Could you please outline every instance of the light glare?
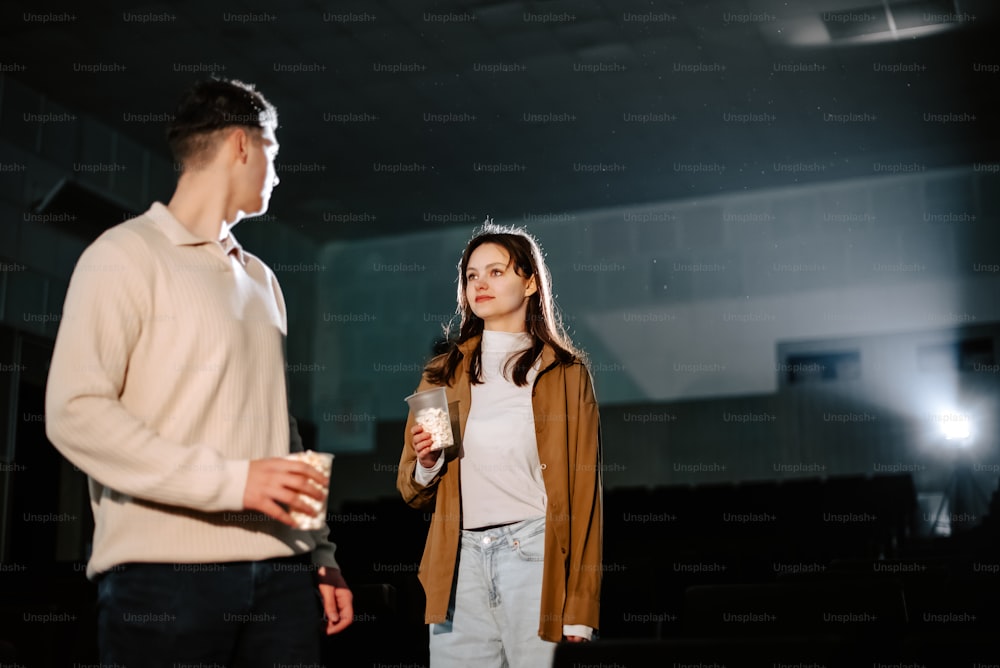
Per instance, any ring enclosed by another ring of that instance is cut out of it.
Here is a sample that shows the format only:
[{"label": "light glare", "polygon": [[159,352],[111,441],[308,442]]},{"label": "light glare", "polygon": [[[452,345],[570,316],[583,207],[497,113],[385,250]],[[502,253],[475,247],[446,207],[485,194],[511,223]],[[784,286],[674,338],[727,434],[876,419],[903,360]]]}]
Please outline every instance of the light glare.
[{"label": "light glare", "polygon": [[946,440],[953,441],[967,441],[971,435],[971,422],[968,415],[955,412],[947,412],[940,415],[941,430]]}]

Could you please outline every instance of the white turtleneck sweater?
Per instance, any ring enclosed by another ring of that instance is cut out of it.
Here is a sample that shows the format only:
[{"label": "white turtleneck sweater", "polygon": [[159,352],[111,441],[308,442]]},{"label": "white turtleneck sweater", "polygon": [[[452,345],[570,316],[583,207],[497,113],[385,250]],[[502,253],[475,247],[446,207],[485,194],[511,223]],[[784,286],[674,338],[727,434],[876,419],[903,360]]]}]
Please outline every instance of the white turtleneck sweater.
[{"label": "white turtleneck sweater", "polygon": [[472,399],[463,439],[463,457],[461,465],[463,528],[470,529],[540,517],[546,515],[546,494],[537,450],[531,392],[537,369],[529,369],[527,385],[519,387],[504,374],[504,367],[512,356],[530,347],[531,339],[528,334],[484,330],[482,342],[482,361],[483,383],[471,386]]},{"label": "white turtleneck sweater", "polygon": [[[531,392],[537,368],[529,370],[527,386],[519,387],[504,374],[504,367],[511,356],[530,347],[532,338],[527,334],[486,330],[482,339],[482,383],[471,386],[472,400],[463,438],[461,472],[463,528],[472,529],[540,517],[546,515],[546,495],[537,450]],[[429,470],[419,465],[415,470],[415,478],[419,484],[428,484],[443,466],[443,456]]]}]

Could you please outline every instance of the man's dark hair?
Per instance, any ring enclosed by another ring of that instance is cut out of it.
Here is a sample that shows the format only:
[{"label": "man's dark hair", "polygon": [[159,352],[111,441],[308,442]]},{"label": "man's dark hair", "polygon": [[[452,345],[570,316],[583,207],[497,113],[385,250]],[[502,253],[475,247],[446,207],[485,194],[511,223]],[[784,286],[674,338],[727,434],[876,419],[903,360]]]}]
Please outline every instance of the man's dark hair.
[{"label": "man's dark hair", "polygon": [[211,145],[217,131],[236,126],[259,130],[267,125],[277,125],[277,109],[249,84],[236,80],[212,79],[198,82],[185,91],[167,128],[167,142],[176,162],[183,166],[189,165],[195,159],[205,158],[204,154]]}]

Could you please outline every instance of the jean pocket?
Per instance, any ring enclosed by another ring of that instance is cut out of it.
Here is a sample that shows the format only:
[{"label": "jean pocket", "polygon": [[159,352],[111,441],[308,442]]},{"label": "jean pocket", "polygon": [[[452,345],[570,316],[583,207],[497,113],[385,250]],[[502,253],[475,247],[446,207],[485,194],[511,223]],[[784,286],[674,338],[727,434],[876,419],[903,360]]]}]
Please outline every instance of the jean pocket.
[{"label": "jean pocket", "polygon": [[513,548],[520,558],[525,561],[536,562],[544,560],[544,529],[540,531],[527,536],[520,536],[513,538],[512,543]]}]

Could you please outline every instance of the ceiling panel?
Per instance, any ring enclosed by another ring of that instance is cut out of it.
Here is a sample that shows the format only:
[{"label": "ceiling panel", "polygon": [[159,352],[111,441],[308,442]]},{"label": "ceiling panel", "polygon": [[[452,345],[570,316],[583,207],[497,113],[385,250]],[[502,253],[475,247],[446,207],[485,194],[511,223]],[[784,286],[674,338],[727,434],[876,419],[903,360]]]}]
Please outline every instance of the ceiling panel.
[{"label": "ceiling panel", "polygon": [[[128,122],[131,114],[170,112],[183,85],[210,72],[252,80],[281,110],[282,163],[324,163],[324,173],[287,174],[271,203],[279,220],[322,241],[411,231],[421,224],[413,206],[504,213],[582,209],[593,206],[638,205],[658,199],[785,183],[768,169],[774,161],[817,161],[839,169],[813,178],[870,175],[873,156],[908,156],[930,166],[996,160],[999,143],[986,141],[998,122],[996,74],[972,65],[1000,63],[996,37],[998,5],[994,0],[960,0],[953,5],[967,19],[940,33],[865,44],[832,43],[823,16],[865,7],[864,0],[560,0],[538,1],[293,0],[276,9],[258,1],[238,9],[218,0],[133,5],[112,2],[72,9],[73,20],[40,22],[23,18],[39,11],[29,0],[10,0],[0,11],[0,60],[10,75],[64,107],[91,114],[148,148],[166,155],[162,124]],[[725,176],[690,178],[673,170],[676,161],[732,164]],[[321,214],[332,211],[367,211],[379,214],[375,225],[323,225]],[[428,166],[427,172],[390,175],[372,168],[377,162],[414,162]],[[976,112],[976,123],[927,123],[924,112]],[[527,164],[523,173],[485,175],[472,167],[478,162]],[[621,172],[574,171],[574,163],[626,165]],[[172,17],[157,21],[125,20],[140,14]],[[119,66],[117,73],[80,71],[101,66]]]}]

